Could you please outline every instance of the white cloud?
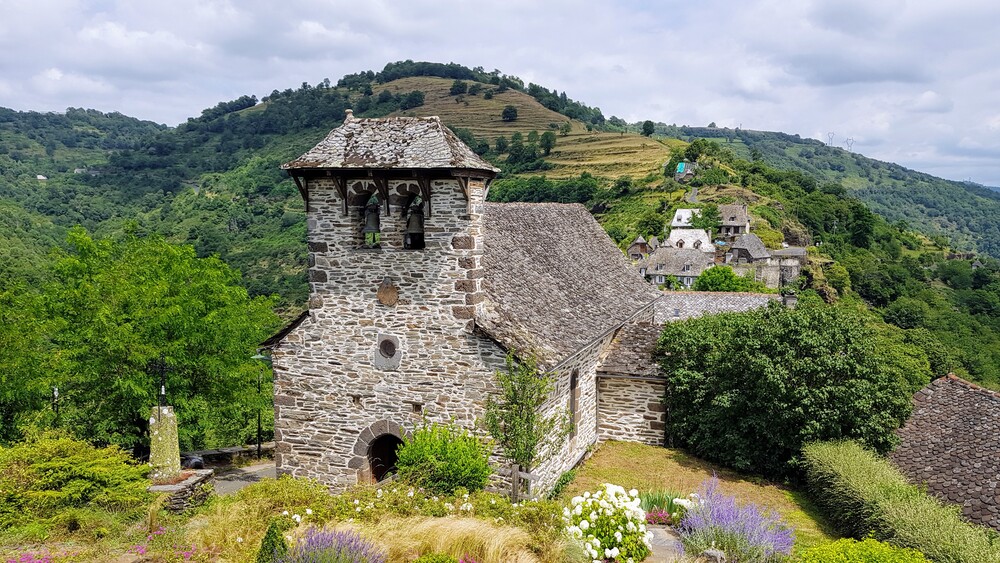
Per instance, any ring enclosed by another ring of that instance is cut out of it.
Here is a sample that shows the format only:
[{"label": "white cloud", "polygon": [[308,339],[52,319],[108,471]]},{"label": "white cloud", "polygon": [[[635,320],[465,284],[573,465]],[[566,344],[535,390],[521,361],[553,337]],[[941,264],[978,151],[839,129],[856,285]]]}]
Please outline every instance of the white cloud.
[{"label": "white cloud", "polygon": [[552,1],[544,3],[518,0],[472,2],[305,0],[172,0],[168,1],[0,0],[0,104],[22,109],[50,110],[82,105],[175,124],[220,101],[252,93],[258,95],[363,70],[379,70],[387,62],[404,59],[455,62],[515,74],[627,119],[736,126],[824,136],[827,130],[857,140],[854,149],[911,166],[931,166],[954,177],[1000,184],[1000,159],[990,155],[1000,136],[1000,119],[992,97],[1000,88],[1000,37],[993,29],[1000,18],[1000,3],[984,0],[957,0],[948,3],[852,0],[750,0],[739,3],[717,0],[680,4]]}]

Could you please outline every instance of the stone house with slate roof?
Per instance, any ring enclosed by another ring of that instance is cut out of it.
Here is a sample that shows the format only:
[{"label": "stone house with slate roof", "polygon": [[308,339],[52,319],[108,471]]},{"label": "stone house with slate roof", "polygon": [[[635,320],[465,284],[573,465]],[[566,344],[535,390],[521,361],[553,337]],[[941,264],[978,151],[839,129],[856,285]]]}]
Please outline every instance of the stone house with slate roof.
[{"label": "stone house with slate roof", "polygon": [[535,490],[545,491],[598,440],[597,369],[623,325],[653,320],[658,292],[641,278],[585,208],[576,204],[486,204],[487,189],[498,170],[481,159],[435,118],[356,119],[348,112],[345,122],[303,156],[282,166],[294,179],[307,207],[310,295],[308,312],[269,341],[275,375],[275,455],[278,472],[316,478],[334,489],[382,479],[393,470],[396,446],[422,420],[456,423],[479,432],[486,398],[495,388],[494,376],[509,351],[536,357],[540,367],[554,376],[554,388],[544,412],[569,411],[575,423],[575,433],[534,472],[540,477]]},{"label": "stone house with slate roof", "polygon": [[732,239],[750,232],[750,220],[747,205],[743,204],[725,204],[718,206],[721,222],[719,234],[728,239]]},{"label": "stone house with slate roof", "polygon": [[913,413],[898,433],[901,443],[889,456],[912,483],[926,486],[929,492],[943,501],[959,505],[965,518],[975,523],[989,526],[1000,531],[1000,393],[986,389],[949,374],[932,382],[913,396]]},{"label": "stone house with slate roof", "polygon": [[637,263],[636,267],[641,275],[649,282],[658,285],[665,283],[668,276],[675,276],[685,287],[690,288],[698,276],[707,269],[715,265],[713,255],[694,248],[677,248],[670,246],[663,246],[655,251],[647,258]]}]

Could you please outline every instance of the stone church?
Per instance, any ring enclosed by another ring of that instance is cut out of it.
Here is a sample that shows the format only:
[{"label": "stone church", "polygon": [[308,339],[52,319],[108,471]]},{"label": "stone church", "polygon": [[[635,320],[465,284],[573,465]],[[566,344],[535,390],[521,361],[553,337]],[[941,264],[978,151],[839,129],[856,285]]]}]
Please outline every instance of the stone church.
[{"label": "stone church", "polygon": [[[620,338],[643,327],[649,334],[661,293],[644,281],[582,205],[485,203],[489,187],[498,170],[480,158],[435,117],[358,119],[348,111],[346,120],[315,147],[283,167],[294,179],[307,207],[310,295],[309,310],[269,341],[275,375],[275,455],[278,472],[315,478],[338,490],[355,483],[379,481],[392,473],[400,441],[421,421],[455,422],[485,436],[480,424],[487,395],[495,389],[494,376],[508,352],[533,356],[556,383],[544,411],[566,410],[572,417],[575,429],[560,449],[532,472],[539,476],[534,489],[545,491],[599,439],[616,438],[663,444],[662,384],[645,361],[633,369],[620,360],[614,369],[601,370],[612,350],[630,346]],[[610,399],[600,407],[599,387]]]}]

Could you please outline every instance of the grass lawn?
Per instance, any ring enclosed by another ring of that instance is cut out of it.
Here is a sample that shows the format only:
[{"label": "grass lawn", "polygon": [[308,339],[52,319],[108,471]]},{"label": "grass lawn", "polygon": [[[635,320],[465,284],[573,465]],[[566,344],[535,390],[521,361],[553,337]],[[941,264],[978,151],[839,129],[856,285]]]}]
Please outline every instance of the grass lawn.
[{"label": "grass lawn", "polygon": [[641,490],[671,490],[685,494],[695,491],[703,480],[716,474],[725,493],[735,496],[740,502],[752,502],[776,511],[795,529],[797,551],[838,537],[802,492],[758,478],[746,476],[701,460],[678,450],[624,442],[607,442],[600,445],[596,452],[578,468],[575,479],[568,485],[561,497],[566,499],[586,491],[596,490],[603,482]]}]

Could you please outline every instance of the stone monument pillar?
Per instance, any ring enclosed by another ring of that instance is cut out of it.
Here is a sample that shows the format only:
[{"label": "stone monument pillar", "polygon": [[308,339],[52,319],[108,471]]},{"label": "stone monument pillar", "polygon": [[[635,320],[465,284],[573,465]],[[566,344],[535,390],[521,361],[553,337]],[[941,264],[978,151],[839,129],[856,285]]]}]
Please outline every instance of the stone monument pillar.
[{"label": "stone monument pillar", "polygon": [[179,446],[177,430],[177,421],[172,408],[168,406],[158,406],[152,408],[150,420],[150,459],[151,471],[150,478],[155,483],[164,483],[178,478],[181,470]]}]

